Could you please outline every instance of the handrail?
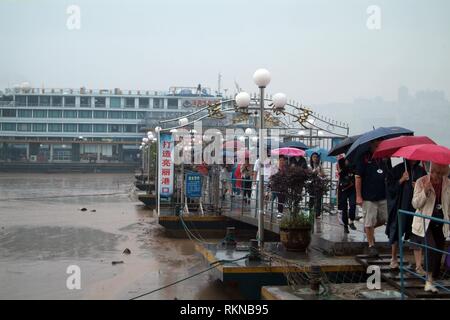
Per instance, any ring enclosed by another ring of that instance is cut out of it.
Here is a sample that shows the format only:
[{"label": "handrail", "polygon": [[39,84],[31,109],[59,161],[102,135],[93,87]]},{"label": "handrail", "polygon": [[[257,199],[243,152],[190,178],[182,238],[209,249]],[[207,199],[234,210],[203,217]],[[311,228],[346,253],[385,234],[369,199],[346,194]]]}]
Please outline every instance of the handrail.
[{"label": "handrail", "polygon": [[[431,246],[427,245],[425,226],[425,222],[428,218],[428,220],[450,225],[450,220],[446,220],[422,214],[423,213],[411,212],[406,210],[398,209],[398,219],[399,241],[400,265],[400,271],[401,293],[401,299],[405,299],[404,289],[405,291],[404,278],[404,273],[405,271],[425,281],[427,280],[426,276],[422,276],[412,271],[405,268],[403,260],[404,259],[403,246],[405,242],[407,243],[416,245],[420,247],[425,248],[425,256],[426,270],[428,273],[428,250],[430,250],[441,253],[445,255],[449,255],[450,253]],[[403,219],[405,215],[413,216],[418,217],[423,219],[424,231],[425,232],[424,239],[425,244],[421,244],[410,240],[404,240],[402,235],[403,233]],[[446,287],[442,285],[437,282],[434,282],[434,285],[450,293],[450,288]]]}]

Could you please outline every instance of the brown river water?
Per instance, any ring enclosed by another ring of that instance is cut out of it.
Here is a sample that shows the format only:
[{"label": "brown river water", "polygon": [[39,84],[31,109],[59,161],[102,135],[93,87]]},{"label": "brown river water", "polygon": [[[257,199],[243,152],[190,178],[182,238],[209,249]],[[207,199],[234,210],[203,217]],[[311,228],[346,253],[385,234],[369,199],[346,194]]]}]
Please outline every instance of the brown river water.
[{"label": "brown river water", "polygon": [[[202,270],[207,267],[194,248],[194,243],[186,239],[172,239],[165,236],[152,211],[144,207],[133,195],[133,174],[34,174],[0,173],[0,299],[128,299],[163,286]],[[239,299],[238,293],[225,287],[208,273],[198,276],[140,299]],[[81,289],[67,289],[66,282],[70,275],[66,272],[69,265],[79,266],[81,273]],[[130,248],[131,254],[123,255],[125,248]],[[111,261],[122,261],[125,263],[113,265]]]}]

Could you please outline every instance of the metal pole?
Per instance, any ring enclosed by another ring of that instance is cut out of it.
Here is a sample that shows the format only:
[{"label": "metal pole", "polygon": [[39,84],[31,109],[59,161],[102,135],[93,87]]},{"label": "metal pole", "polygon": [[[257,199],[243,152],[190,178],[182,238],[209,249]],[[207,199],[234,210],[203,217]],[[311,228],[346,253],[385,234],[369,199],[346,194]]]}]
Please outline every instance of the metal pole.
[{"label": "metal pole", "polygon": [[147,163],[148,167],[148,187],[147,194],[150,194],[150,175],[151,159],[151,142],[150,142],[147,147],[148,151],[147,153],[148,153],[147,157],[148,157]]},{"label": "metal pole", "polygon": [[264,247],[263,246],[264,240],[264,164],[266,156],[263,152],[264,150],[264,139],[263,135],[264,125],[264,87],[260,87],[260,120],[259,143],[259,156],[260,160],[259,165],[260,174],[258,187],[259,191],[258,214],[258,234],[259,238],[258,239],[260,248]]},{"label": "metal pole", "polygon": [[141,146],[141,154],[142,160],[141,158],[142,162],[141,160],[142,166],[142,172],[141,170],[143,177],[145,174],[145,167],[146,159],[145,146]]},{"label": "metal pole", "polygon": [[399,210],[397,214],[398,223],[399,241],[398,246],[399,244],[400,264],[400,274],[401,294],[401,299],[404,300],[405,298],[404,290],[405,288],[404,278],[404,274],[403,247],[403,235],[402,237],[403,231],[402,225],[403,223],[403,219],[402,212]]},{"label": "metal pole", "polygon": [[[184,191],[185,185],[185,181],[184,160],[181,165],[181,175],[180,179],[181,181],[181,190],[180,194],[181,206],[181,210],[180,214],[181,216],[184,212],[185,204],[185,189]],[[176,214],[178,214],[177,212]]]}]

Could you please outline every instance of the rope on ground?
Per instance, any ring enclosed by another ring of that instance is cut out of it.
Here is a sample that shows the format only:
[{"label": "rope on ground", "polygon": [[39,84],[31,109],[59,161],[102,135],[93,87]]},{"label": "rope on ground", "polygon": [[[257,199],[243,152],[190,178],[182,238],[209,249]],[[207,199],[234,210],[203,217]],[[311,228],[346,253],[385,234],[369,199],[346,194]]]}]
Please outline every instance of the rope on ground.
[{"label": "rope on ground", "polygon": [[153,290],[134,297],[128,300],[135,300],[142,297],[162,290],[182,282],[188,280],[213,269],[222,264],[235,262],[248,258],[248,255],[245,256],[237,259],[229,260],[224,259],[222,260],[218,260],[211,263],[209,268],[205,269],[187,277],[178,280],[174,282],[159,288]]},{"label": "rope on ground", "polygon": [[212,269],[216,268],[217,264],[206,269],[196,273],[190,276],[179,280],[164,286],[156,289],[137,296],[130,299],[131,300],[135,300],[144,296],[149,295],[156,292],[164,289],[177,284],[181,282],[185,281],[199,275],[208,271]]}]

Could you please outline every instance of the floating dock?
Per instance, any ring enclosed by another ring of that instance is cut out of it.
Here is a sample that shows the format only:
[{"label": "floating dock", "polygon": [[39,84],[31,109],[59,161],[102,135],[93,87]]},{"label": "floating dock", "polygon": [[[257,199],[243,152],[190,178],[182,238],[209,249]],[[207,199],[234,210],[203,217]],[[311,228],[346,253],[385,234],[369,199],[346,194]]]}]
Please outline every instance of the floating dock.
[{"label": "floating dock", "polygon": [[364,267],[355,260],[353,256],[343,257],[329,257],[316,250],[312,250],[308,253],[286,252],[281,244],[272,242],[273,243],[266,243],[263,252],[262,259],[256,261],[248,259],[249,252],[249,248],[247,244],[239,244],[234,248],[224,246],[220,244],[197,244],[196,249],[202,256],[209,265],[222,261],[216,268],[211,271],[215,278],[226,284],[234,285],[238,287],[243,296],[250,299],[261,299],[261,287],[271,285],[286,285],[286,275],[293,274],[303,276],[311,271],[313,267],[319,266],[322,274],[326,274],[327,280],[331,282],[358,282],[365,281],[367,276]]},{"label": "floating dock", "polygon": [[[320,251],[328,255],[342,255],[340,256],[361,254],[367,250],[367,239],[364,231],[364,227],[362,223],[355,221],[356,230],[350,230],[350,234],[345,234],[343,226],[339,224],[337,215],[324,214],[321,219],[315,220],[314,232],[312,236],[312,241],[310,247]],[[258,223],[257,217],[252,212],[244,212],[242,213],[230,211],[224,211],[223,214],[231,219],[257,227]],[[375,235],[377,248],[382,251],[390,250],[390,246],[386,235],[384,226],[376,229]],[[279,222],[275,217],[265,216],[264,226],[266,230],[272,233],[279,234]]]},{"label": "floating dock", "polygon": [[[184,238],[198,235],[204,238],[224,238],[227,227],[235,227],[235,235],[237,239],[247,239],[254,238],[257,232],[257,227],[252,225],[240,222],[222,215],[162,215],[158,217],[158,223],[165,228],[168,235],[179,238],[184,236]],[[277,240],[278,235],[266,231],[265,236],[269,239]]]},{"label": "floating dock", "polygon": [[313,291],[307,286],[299,287],[296,292],[289,286],[264,286],[261,290],[261,299],[264,300],[363,300],[397,300],[401,298],[400,292],[387,283],[381,282],[381,290],[368,290],[366,283],[349,283],[329,284],[330,292],[326,294],[318,294]]}]

